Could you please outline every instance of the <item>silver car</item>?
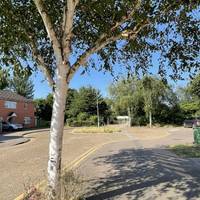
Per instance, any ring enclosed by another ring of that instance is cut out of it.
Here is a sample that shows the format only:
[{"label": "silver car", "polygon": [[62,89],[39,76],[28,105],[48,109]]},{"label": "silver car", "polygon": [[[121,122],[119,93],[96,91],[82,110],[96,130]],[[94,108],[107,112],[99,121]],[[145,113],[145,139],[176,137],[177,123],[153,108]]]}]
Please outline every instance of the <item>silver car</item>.
[{"label": "silver car", "polygon": [[21,130],[23,129],[23,125],[22,124],[18,124],[7,122],[2,122],[2,128],[4,131],[8,131]]}]

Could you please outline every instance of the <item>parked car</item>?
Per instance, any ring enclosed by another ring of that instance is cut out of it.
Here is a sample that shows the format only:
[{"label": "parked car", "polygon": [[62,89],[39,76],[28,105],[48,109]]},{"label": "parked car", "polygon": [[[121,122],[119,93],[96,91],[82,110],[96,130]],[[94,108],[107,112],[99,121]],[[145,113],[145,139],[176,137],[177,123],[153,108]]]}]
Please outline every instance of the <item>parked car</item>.
[{"label": "parked car", "polygon": [[191,128],[200,127],[200,119],[192,119],[190,120],[185,120],[183,124],[185,128]]},{"label": "parked car", "polygon": [[17,124],[6,122],[2,122],[2,127],[3,131],[7,131],[22,130],[23,129],[23,125],[21,124]]}]

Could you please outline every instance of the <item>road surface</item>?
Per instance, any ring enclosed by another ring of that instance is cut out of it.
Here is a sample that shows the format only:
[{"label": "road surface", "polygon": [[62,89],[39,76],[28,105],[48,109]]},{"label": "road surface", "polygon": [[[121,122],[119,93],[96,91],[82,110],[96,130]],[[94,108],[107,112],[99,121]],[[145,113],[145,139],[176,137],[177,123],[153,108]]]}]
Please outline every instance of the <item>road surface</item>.
[{"label": "road surface", "polygon": [[[3,138],[2,143],[0,143],[0,200],[12,200],[23,192],[31,185],[36,184],[46,178],[46,172],[48,156],[48,151],[49,131],[42,131],[26,135],[26,138],[30,139],[30,141],[26,143],[18,145],[11,145],[11,143],[16,143],[15,139],[21,138],[21,133],[14,133]],[[63,149],[63,166],[65,166],[85,152],[91,148],[98,145],[103,143],[108,142],[123,140],[126,136],[119,134],[72,134],[70,130],[65,130],[64,134]],[[7,146],[6,143],[6,138],[7,140]]]},{"label": "road surface", "polygon": [[126,133],[129,136],[130,140],[111,144],[105,146],[83,163],[79,169],[80,172],[85,179],[85,188],[87,200],[169,200],[200,200],[200,189],[199,185],[200,181],[200,163],[199,159],[183,159],[166,150],[165,146],[171,144],[185,144],[192,143],[193,139],[192,133],[192,129],[182,129],[173,129],[170,135],[157,139],[152,139],[144,140],[141,138],[135,137],[134,134]]}]

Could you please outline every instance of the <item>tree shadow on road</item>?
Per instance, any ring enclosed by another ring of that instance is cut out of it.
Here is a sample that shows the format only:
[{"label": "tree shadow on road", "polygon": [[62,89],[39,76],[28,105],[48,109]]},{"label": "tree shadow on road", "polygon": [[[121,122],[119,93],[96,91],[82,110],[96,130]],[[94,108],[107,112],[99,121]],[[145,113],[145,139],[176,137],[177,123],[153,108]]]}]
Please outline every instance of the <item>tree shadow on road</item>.
[{"label": "tree shadow on road", "polygon": [[140,199],[144,200],[157,199],[177,199],[181,198],[187,200],[196,199],[200,199],[200,165],[195,161],[191,159],[183,159],[164,149],[124,149],[117,153],[107,156],[98,157],[94,160],[94,165],[99,166],[111,165],[113,170],[107,172],[105,177],[97,178],[90,181],[90,189],[86,199],[89,200],[120,199]]}]

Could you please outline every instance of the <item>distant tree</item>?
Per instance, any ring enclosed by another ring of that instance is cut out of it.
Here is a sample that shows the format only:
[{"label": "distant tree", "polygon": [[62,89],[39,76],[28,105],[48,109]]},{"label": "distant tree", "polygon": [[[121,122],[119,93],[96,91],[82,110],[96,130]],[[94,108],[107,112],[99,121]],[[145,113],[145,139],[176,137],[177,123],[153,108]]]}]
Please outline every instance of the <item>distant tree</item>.
[{"label": "distant tree", "polygon": [[141,94],[137,89],[137,85],[138,81],[136,80],[137,79],[132,77],[127,79],[125,78],[120,79],[119,81],[114,84],[111,84],[109,88],[109,92],[111,97],[113,101],[113,105],[116,111],[119,113],[125,114],[129,116],[129,126],[133,125],[132,124],[133,113],[137,110],[139,101],[141,96],[139,95]]},{"label": "distant tree", "polygon": [[178,87],[176,90],[177,97],[179,102],[181,103],[184,102],[188,102],[192,100],[193,96],[189,90],[188,86],[184,87]]},{"label": "distant tree", "polygon": [[9,80],[10,82],[9,75],[9,74],[7,70],[3,69],[0,68],[0,90],[2,90],[8,87],[9,85]]},{"label": "distant tree", "polygon": [[51,120],[52,112],[52,102],[47,100],[48,98],[49,100],[52,96],[53,95],[48,95],[47,99],[38,99],[34,100],[35,108],[36,109],[35,114],[38,118],[46,121],[50,121]]},{"label": "distant tree", "polygon": [[[119,114],[128,114],[132,122],[129,123],[129,125],[136,124],[145,124],[147,120],[146,119],[147,116],[149,122],[150,128],[152,125],[152,115],[155,115],[155,121],[160,122],[156,117],[163,119],[168,119],[169,115],[168,111],[177,108],[178,100],[176,96],[171,87],[156,77],[149,76],[145,76],[141,79],[138,79],[131,77],[127,79],[123,78],[114,84],[110,86],[109,90],[113,104],[114,110]],[[160,117],[160,113],[164,113],[162,117]],[[146,113],[146,118],[145,116]]]},{"label": "distant tree", "polygon": [[29,74],[23,71],[14,71],[14,74],[11,81],[10,82],[10,86],[12,90],[18,94],[23,96],[29,99],[33,99],[34,95],[34,86]]},{"label": "distant tree", "polygon": [[[36,110],[35,115],[41,119],[48,121],[50,121],[52,116],[53,102],[53,96],[52,94],[48,94],[46,98],[35,99],[34,101]],[[74,89],[70,89],[69,87],[68,97],[66,103],[66,107],[65,112],[67,116],[69,110],[71,106],[71,103],[74,99],[74,95],[77,91]]]},{"label": "distant tree", "polygon": [[97,104],[98,102],[99,114],[101,119],[102,119],[105,123],[110,114],[109,111],[109,107],[104,99],[101,95],[99,91],[94,88],[90,87],[82,87],[76,92],[72,92],[71,98],[73,98],[73,102],[72,100],[69,107],[68,105],[68,109],[66,109],[66,114],[70,122],[72,118],[75,122],[78,118],[80,120],[78,121],[90,120],[88,119],[92,116],[97,116]]},{"label": "distant tree", "polygon": [[157,105],[165,99],[166,91],[167,91],[166,88],[167,88],[165,84],[159,79],[155,77],[147,76],[146,76],[140,81],[140,85],[138,89],[142,92],[142,95],[144,99],[144,109],[148,118],[149,118],[149,125],[151,128],[152,124],[152,115],[155,111]]},{"label": "distant tree", "polygon": [[200,102],[196,100],[191,100],[193,101],[184,102],[180,103],[181,110],[183,111],[185,119],[186,118],[194,118],[198,116],[200,116]]},{"label": "distant tree", "polygon": [[178,88],[178,93],[180,105],[180,107],[183,113],[185,119],[198,117],[200,116],[200,88],[199,90],[200,84],[200,74],[198,74],[187,84],[188,85],[179,89]]},{"label": "distant tree", "polygon": [[65,118],[67,118],[67,119],[71,117],[71,116],[74,114],[70,112],[72,111],[70,111],[72,107],[72,103],[75,99],[75,95],[76,96],[78,91],[74,89],[69,88],[68,91],[66,102],[65,114]]},{"label": "distant tree", "polygon": [[194,96],[196,96],[200,101],[200,74],[196,75],[198,76],[194,76],[196,77],[192,80],[191,81],[188,86],[188,89],[191,95]]}]

